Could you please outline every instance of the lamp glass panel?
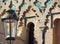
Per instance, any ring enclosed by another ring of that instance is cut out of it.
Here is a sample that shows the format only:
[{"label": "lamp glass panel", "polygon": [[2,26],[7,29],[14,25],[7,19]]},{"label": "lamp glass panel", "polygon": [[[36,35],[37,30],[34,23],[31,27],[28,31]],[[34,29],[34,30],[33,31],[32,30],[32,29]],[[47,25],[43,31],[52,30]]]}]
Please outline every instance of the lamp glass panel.
[{"label": "lamp glass panel", "polygon": [[4,28],[5,36],[6,38],[10,37],[14,37],[15,38],[16,37],[16,33],[17,25],[17,20],[11,19],[7,19],[5,20],[4,21]]},{"label": "lamp glass panel", "polygon": [[17,28],[17,21],[15,19],[11,24],[11,30],[12,28],[11,33],[12,33],[11,36],[14,37],[15,37],[17,33],[16,34]]}]

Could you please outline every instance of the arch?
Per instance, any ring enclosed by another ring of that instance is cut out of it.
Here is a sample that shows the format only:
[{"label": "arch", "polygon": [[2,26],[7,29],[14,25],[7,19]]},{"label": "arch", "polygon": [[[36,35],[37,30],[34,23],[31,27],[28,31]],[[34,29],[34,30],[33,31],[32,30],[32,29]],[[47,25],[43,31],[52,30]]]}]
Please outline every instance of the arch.
[{"label": "arch", "polygon": [[59,22],[60,20],[60,18],[56,18],[54,21],[54,26],[57,26],[57,22]]},{"label": "arch", "polygon": [[34,44],[34,26],[35,26],[33,22],[29,22],[27,25],[27,27],[29,30],[28,42],[28,44]]},{"label": "arch", "polygon": [[[29,26],[34,27],[35,26],[33,22],[29,22],[27,25],[28,29],[29,28],[31,27]],[[31,25],[32,25],[33,26],[31,26]]]},{"label": "arch", "polygon": [[60,44],[60,18],[56,18],[54,21],[54,25],[53,32],[53,44]]}]

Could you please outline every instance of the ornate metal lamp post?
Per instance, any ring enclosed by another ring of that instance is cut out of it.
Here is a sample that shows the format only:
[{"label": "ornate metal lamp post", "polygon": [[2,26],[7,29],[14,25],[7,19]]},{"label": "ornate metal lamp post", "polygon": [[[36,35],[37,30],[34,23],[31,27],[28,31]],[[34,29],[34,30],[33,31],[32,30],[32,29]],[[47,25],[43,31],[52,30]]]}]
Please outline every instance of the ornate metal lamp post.
[{"label": "ornate metal lamp post", "polygon": [[3,19],[1,19],[4,24],[3,28],[4,26],[4,29],[5,39],[10,41],[10,44],[11,44],[11,40],[15,40],[16,36],[17,24],[18,19],[16,15],[15,11],[10,9],[11,10],[7,10],[5,14],[2,18]]}]

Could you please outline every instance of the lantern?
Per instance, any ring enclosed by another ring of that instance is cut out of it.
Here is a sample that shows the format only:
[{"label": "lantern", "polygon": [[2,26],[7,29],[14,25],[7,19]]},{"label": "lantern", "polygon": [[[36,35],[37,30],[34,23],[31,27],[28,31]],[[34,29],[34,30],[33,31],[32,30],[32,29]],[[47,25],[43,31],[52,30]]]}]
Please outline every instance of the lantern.
[{"label": "lantern", "polygon": [[15,40],[15,39],[17,32],[16,33],[17,28],[18,16],[17,18],[16,14],[14,10],[7,10],[5,14],[4,13],[4,17],[3,15],[1,19],[4,25],[3,28],[4,26],[4,32],[6,40]]}]

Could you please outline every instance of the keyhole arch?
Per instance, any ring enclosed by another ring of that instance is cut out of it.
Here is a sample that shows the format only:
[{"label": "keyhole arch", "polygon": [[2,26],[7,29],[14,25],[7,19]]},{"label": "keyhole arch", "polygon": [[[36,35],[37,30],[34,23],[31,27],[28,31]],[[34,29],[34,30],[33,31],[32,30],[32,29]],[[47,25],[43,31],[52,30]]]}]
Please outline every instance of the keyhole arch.
[{"label": "keyhole arch", "polygon": [[27,27],[29,30],[29,31],[28,34],[29,32],[28,39],[28,44],[34,44],[34,28],[35,26],[33,22],[29,22],[27,25]]}]

